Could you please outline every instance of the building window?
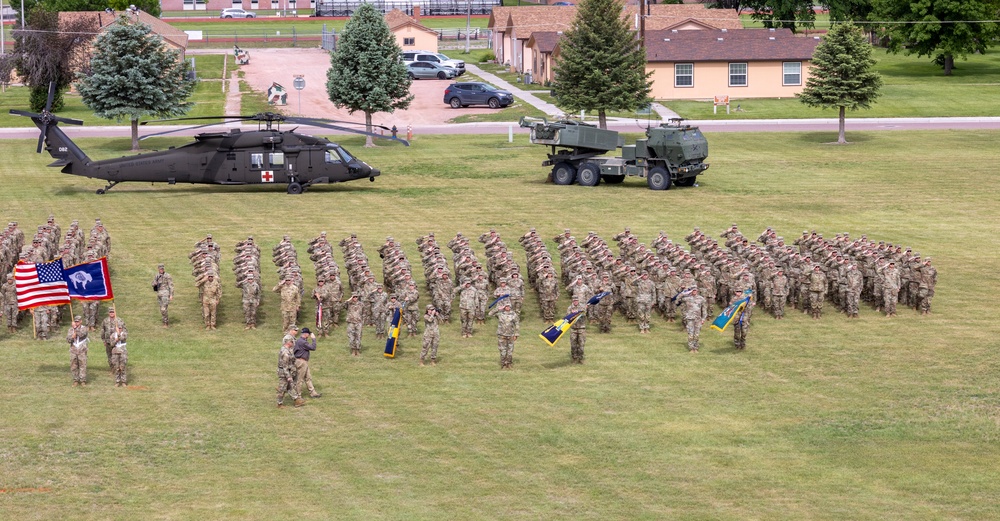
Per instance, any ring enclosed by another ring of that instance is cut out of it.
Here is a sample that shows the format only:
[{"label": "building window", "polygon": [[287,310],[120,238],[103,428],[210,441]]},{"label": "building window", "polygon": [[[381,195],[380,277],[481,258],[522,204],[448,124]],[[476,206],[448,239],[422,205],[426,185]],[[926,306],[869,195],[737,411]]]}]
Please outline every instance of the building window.
[{"label": "building window", "polygon": [[739,87],[748,85],[748,67],[747,63],[729,63],[729,87]]},{"label": "building window", "polygon": [[691,63],[680,63],[675,65],[675,87],[693,87],[693,71],[694,65]]},{"label": "building window", "polygon": [[801,85],[801,62],[783,62],[783,85]]},{"label": "building window", "polygon": [[404,37],[403,42],[404,46],[414,46],[415,44],[415,37]]}]

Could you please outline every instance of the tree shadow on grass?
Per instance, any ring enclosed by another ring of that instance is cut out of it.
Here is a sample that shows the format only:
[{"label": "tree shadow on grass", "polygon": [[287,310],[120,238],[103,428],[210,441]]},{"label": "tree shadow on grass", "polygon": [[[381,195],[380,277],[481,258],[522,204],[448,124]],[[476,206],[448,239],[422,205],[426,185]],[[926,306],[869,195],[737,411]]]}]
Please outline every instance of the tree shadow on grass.
[{"label": "tree shadow on grass", "polygon": [[[838,132],[838,128],[837,124],[831,124],[831,131],[796,133],[792,139],[800,143],[823,145],[837,144]],[[852,131],[850,128],[850,121],[848,121],[846,135],[848,142],[845,146],[855,143],[865,143],[873,141],[877,137],[869,132],[861,131]]]}]

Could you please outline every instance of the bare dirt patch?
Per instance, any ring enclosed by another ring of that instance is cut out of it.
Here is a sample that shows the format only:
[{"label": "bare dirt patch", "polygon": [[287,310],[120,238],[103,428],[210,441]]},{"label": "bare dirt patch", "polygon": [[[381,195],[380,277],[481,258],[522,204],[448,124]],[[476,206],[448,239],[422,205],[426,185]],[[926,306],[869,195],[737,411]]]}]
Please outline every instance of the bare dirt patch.
[{"label": "bare dirt patch", "polygon": [[[364,123],[364,113],[356,112],[352,115],[345,109],[337,109],[328,99],[326,89],[326,76],[330,63],[329,53],[318,48],[297,49],[252,49],[250,64],[241,66],[245,79],[254,90],[265,92],[274,81],[288,89],[288,104],[283,112],[299,116],[299,92],[293,88],[294,75],[303,74],[307,86],[301,92],[301,116],[360,122]],[[373,115],[373,122],[387,126],[397,125],[402,135],[407,125],[440,125],[459,115],[491,112],[490,108],[476,108],[452,109],[442,101],[444,89],[454,80],[415,80],[410,88],[414,96],[409,109],[388,113],[377,113]]]}]

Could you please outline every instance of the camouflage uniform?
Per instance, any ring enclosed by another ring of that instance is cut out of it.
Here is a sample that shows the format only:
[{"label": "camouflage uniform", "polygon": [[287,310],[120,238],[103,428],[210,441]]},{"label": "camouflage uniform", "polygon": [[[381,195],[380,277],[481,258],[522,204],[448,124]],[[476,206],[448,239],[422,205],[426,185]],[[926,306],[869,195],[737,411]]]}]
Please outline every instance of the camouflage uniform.
[{"label": "camouflage uniform", "polygon": [[782,319],[784,315],[784,310],[788,296],[788,278],[780,268],[776,272],[771,284],[772,311],[776,319]]},{"label": "camouflage uniform", "polygon": [[387,336],[387,324],[388,302],[388,296],[381,285],[377,285],[374,291],[371,292],[369,296],[370,307],[375,330],[376,338],[384,340]]},{"label": "camouflage uniform", "polygon": [[849,318],[858,318],[860,298],[863,285],[863,274],[858,270],[856,265],[852,263],[847,270],[845,278],[846,283],[845,310]]},{"label": "camouflage uniform", "polygon": [[334,296],[334,292],[332,286],[323,279],[319,279],[311,297],[317,302],[317,333],[319,337],[325,337],[329,334],[333,320],[333,313],[334,302],[338,300]]},{"label": "camouflage uniform", "polygon": [[542,319],[547,322],[555,321],[555,307],[558,296],[558,281],[551,272],[547,272],[539,279],[538,284],[539,301],[541,309]]},{"label": "camouflage uniform", "polygon": [[280,294],[281,301],[280,308],[282,316],[282,330],[288,330],[291,326],[297,322],[297,317],[301,299],[301,295],[294,283],[291,279],[285,279],[271,290]]},{"label": "camouflage uniform", "polygon": [[[749,334],[752,311],[755,305],[755,297],[750,293],[750,299],[744,307],[740,314],[732,324],[734,333],[734,347],[738,350],[743,350],[746,346],[746,336]],[[744,298],[742,297],[733,297],[736,298]]]},{"label": "camouflage uniform", "polygon": [[420,355],[420,364],[423,365],[428,353],[430,356],[431,365],[436,365],[437,352],[440,340],[440,335],[438,322],[440,317],[432,305],[427,305],[424,317],[425,327],[422,340],[422,349]]},{"label": "camouflage uniform", "polygon": [[157,295],[163,326],[168,326],[168,307],[173,297],[173,283],[171,275],[165,272],[165,266],[161,264],[157,266],[158,272],[153,281],[152,286]]},{"label": "camouflage uniform", "polygon": [[602,298],[596,306],[596,310],[595,314],[599,327],[599,331],[603,333],[608,333],[611,329],[611,323],[614,306],[614,299],[613,292],[614,284],[607,275],[603,275],[598,287],[598,291],[602,293],[607,292],[610,294]]},{"label": "camouflage uniform", "polygon": [[2,313],[7,325],[8,332],[16,332],[17,328],[19,311],[17,301],[16,288],[12,274],[8,274],[5,282],[0,290],[0,299],[2,299]]},{"label": "camouflage uniform", "polygon": [[[471,282],[467,281],[460,287],[455,289],[452,298],[459,296],[460,314],[462,333],[462,338],[468,338],[472,336],[473,332],[473,321],[475,317],[475,313],[477,301],[477,290],[472,286]],[[499,310],[501,306],[498,305],[493,311]]]},{"label": "camouflage uniform", "polygon": [[937,270],[931,264],[931,258],[927,257],[924,261],[924,265],[921,268],[919,274],[918,295],[918,304],[921,314],[930,314],[931,300],[934,295],[937,278]]},{"label": "camouflage uniform", "polygon": [[115,387],[125,387],[127,383],[127,374],[126,370],[128,357],[127,344],[128,331],[121,319],[117,319],[118,327],[111,330],[107,340],[112,345],[110,362],[112,373],[115,379]]},{"label": "camouflage uniform", "polygon": [[113,372],[115,367],[112,358],[114,349],[116,345],[118,336],[113,337],[114,332],[121,330],[127,337],[127,329],[123,320],[117,317],[114,307],[108,310],[109,315],[102,323],[102,330],[101,337],[106,349],[106,353],[109,367]]},{"label": "camouflage uniform", "polygon": [[495,307],[490,313],[491,316],[496,315],[498,319],[497,335],[501,369],[508,369],[512,368],[512,359],[515,343],[519,335],[519,318],[517,314],[513,312],[509,303],[504,305]]},{"label": "camouflage uniform", "polygon": [[278,381],[277,388],[277,403],[278,407],[283,407],[283,402],[285,394],[290,394],[294,401],[296,407],[302,406],[304,402],[295,384],[297,377],[297,372],[295,364],[295,360],[292,348],[293,341],[286,338],[279,352],[277,372]]},{"label": "camouflage uniform", "polygon": [[636,291],[635,302],[640,333],[648,334],[650,327],[649,321],[652,307],[655,296],[655,285],[653,281],[649,279],[648,274],[644,272],[639,280],[635,284]]},{"label": "camouflage uniform", "polygon": [[87,360],[89,339],[87,326],[82,324],[82,317],[75,317],[73,325],[69,328],[66,339],[70,346],[69,350],[71,357],[71,363],[70,367],[73,380],[73,386],[86,385],[87,375]]},{"label": "camouflage uniform", "polygon": [[819,265],[815,265],[812,272],[809,275],[808,289],[809,289],[809,309],[813,318],[817,319],[821,317],[825,297],[827,289],[827,282],[826,277],[822,272]]},{"label": "camouflage uniform", "polygon": [[688,349],[692,352],[698,352],[700,347],[699,340],[701,328],[707,317],[707,305],[704,298],[694,289],[689,294],[684,297],[683,302],[684,307],[683,320],[688,336]]},{"label": "camouflage uniform", "polygon": [[42,340],[46,340],[48,339],[52,306],[40,306],[32,309],[32,313],[34,314],[35,328],[37,339]]},{"label": "camouflage uniform", "polygon": [[573,322],[570,331],[570,335],[571,359],[573,363],[583,364],[584,360],[584,350],[586,339],[587,303],[580,303],[575,297],[567,310],[567,314],[581,312],[580,316]]},{"label": "camouflage uniform", "polygon": [[885,312],[887,316],[896,316],[896,309],[901,283],[900,276],[894,262],[890,262],[889,266],[883,270],[884,281],[883,292],[883,298],[885,306]]},{"label": "camouflage uniform", "polygon": [[242,307],[244,314],[245,329],[256,329],[256,324],[259,306],[261,299],[261,288],[257,277],[250,277],[240,285],[242,296]]},{"label": "camouflage uniform", "polygon": [[203,317],[205,324],[205,329],[216,330],[217,308],[222,296],[222,288],[220,282],[210,271],[207,276],[207,280],[202,285],[202,301]]},{"label": "camouflage uniform", "polygon": [[347,335],[349,348],[353,356],[360,356],[363,327],[363,309],[365,305],[360,299],[358,294],[354,293],[346,304],[347,310],[345,320],[347,324]]}]

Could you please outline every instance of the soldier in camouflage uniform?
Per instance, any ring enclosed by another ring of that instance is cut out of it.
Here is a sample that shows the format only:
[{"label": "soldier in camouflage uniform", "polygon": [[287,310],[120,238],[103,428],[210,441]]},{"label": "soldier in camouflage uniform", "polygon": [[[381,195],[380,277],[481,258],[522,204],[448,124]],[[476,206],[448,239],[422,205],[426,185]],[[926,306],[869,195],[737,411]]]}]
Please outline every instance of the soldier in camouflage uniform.
[{"label": "soldier in camouflage uniform", "polygon": [[292,279],[284,279],[271,290],[280,294],[281,302],[280,307],[282,315],[282,330],[288,330],[290,326],[297,322],[297,316],[301,300],[301,296]]},{"label": "soldier in camouflage uniform", "polygon": [[776,319],[781,320],[784,316],[784,310],[788,296],[788,277],[786,277],[783,270],[779,268],[776,271],[771,283],[772,311]]},{"label": "soldier in camouflage uniform", "polygon": [[387,321],[386,317],[388,312],[388,296],[385,292],[382,284],[375,284],[374,289],[368,296],[376,338],[384,340],[387,336]]},{"label": "soldier in camouflage uniform", "polygon": [[16,287],[14,281],[13,274],[8,273],[5,282],[0,290],[0,299],[2,299],[2,310],[3,316],[6,322],[8,332],[13,333],[17,332],[18,319],[19,311],[17,303]]},{"label": "soldier in camouflage uniform", "polygon": [[108,316],[102,323],[101,337],[106,349],[106,354],[109,367],[113,373],[115,367],[112,359],[113,351],[120,337],[124,333],[127,337],[127,329],[123,320],[117,317],[115,308],[113,307],[108,310]]},{"label": "soldier in camouflage uniform", "polygon": [[363,328],[363,314],[362,310],[365,305],[361,300],[359,294],[355,291],[346,303],[347,310],[345,320],[347,324],[347,335],[350,352],[354,356],[359,356],[361,351],[361,344]]},{"label": "soldier in camouflage uniform", "polygon": [[284,408],[283,402],[285,394],[290,394],[294,401],[294,407],[302,407],[305,403],[300,394],[295,383],[297,379],[297,372],[295,364],[295,359],[292,348],[294,341],[286,336],[283,340],[279,354],[277,372],[278,381],[277,388],[277,408]]},{"label": "soldier in camouflage uniform", "polygon": [[222,287],[220,281],[216,278],[214,273],[208,271],[205,282],[202,285],[202,304],[203,316],[206,330],[216,330],[217,309],[222,297]]},{"label": "soldier in camouflage uniform", "polygon": [[823,273],[819,264],[814,264],[812,272],[809,277],[808,289],[809,289],[809,309],[813,318],[818,320],[821,316],[827,288],[827,282],[826,277]]},{"label": "soldier in camouflage uniform", "polygon": [[558,297],[558,281],[553,272],[549,271],[543,274],[538,280],[538,290],[542,319],[547,322],[551,322],[555,320],[555,308]]},{"label": "soldier in camouflage uniform", "polygon": [[41,307],[36,307],[31,310],[34,315],[34,320],[36,336],[37,340],[47,340],[49,336],[50,321],[52,316],[52,306],[39,306]]},{"label": "soldier in camouflage uniform", "polygon": [[635,303],[637,313],[639,332],[643,334],[648,334],[650,330],[650,324],[649,324],[652,307],[655,297],[655,284],[649,277],[648,273],[644,271],[635,285],[636,289]]},{"label": "soldier in camouflage uniform", "polygon": [[517,314],[513,312],[512,308],[508,301],[490,311],[490,315],[496,315],[498,319],[497,335],[501,369],[512,369],[512,360],[515,343],[519,335],[519,318]]},{"label": "soldier in camouflage uniform", "polygon": [[708,316],[707,311],[707,306],[704,298],[698,294],[697,288],[690,288],[688,293],[677,298],[683,298],[682,302],[684,307],[683,316],[684,325],[688,335],[688,348],[690,353],[697,353],[700,347],[699,340],[701,328]]},{"label": "soldier in camouflage uniform", "polygon": [[168,313],[168,307],[173,298],[173,283],[171,275],[165,272],[165,268],[164,264],[159,264],[157,268],[158,272],[152,283],[153,290],[156,292],[162,319],[162,324],[165,328],[169,326]]},{"label": "soldier in camouflage uniform", "polygon": [[883,289],[883,299],[885,306],[885,310],[886,316],[891,317],[896,316],[896,308],[901,284],[901,280],[895,262],[890,262],[888,266],[883,271],[884,282]]},{"label": "soldier in camouflage uniform", "polygon": [[755,305],[755,298],[752,290],[746,290],[743,295],[734,297],[734,303],[737,299],[748,297],[750,298],[739,315],[732,324],[734,332],[734,347],[738,350],[743,350],[746,346],[746,338],[749,332],[752,314],[753,309]]},{"label": "soldier in camouflage uniform", "polygon": [[861,271],[857,269],[857,264],[851,263],[848,267],[845,277],[846,283],[845,310],[849,318],[858,318],[860,298],[863,285],[863,277]]},{"label": "soldier in camouflage uniform", "polygon": [[424,317],[425,328],[423,335],[422,349],[420,355],[420,365],[423,366],[429,353],[431,365],[436,365],[437,352],[440,340],[439,324],[439,316],[433,305],[427,305]]},{"label": "soldier in camouflage uniform", "polygon": [[[473,333],[473,324],[477,301],[477,290],[472,285],[471,281],[465,281],[461,286],[455,289],[452,298],[459,297],[460,314],[462,333],[462,338],[470,338]],[[498,306],[494,311],[499,308]]]},{"label": "soldier in camouflage uniform", "polygon": [[242,307],[244,314],[245,329],[256,329],[256,324],[259,306],[261,302],[262,294],[259,277],[259,274],[246,274],[246,278],[239,286],[241,290],[242,298]]},{"label": "soldier in camouflage uniform", "polygon": [[567,310],[567,315],[573,313],[580,312],[580,315],[573,322],[570,329],[570,335],[571,357],[572,363],[580,364],[584,364],[584,350],[586,339],[587,304],[579,302],[578,298],[574,297],[571,304]]},{"label": "soldier in camouflage uniform", "polygon": [[126,387],[127,383],[127,372],[126,372],[128,356],[127,347],[127,342],[128,332],[122,319],[118,318],[108,334],[108,339],[105,343],[109,343],[112,347],[110,361],[111,371],[114,378],[116,387]]},{"label": "soldier in camouflage uniform", "polygon": [[83,324],[81,316],[76,316],[73,323],[69,329],[66,339],[70,346],[69,350],[71,357],[71,372],[73,380],[73,386],[86,386],[87,374],[87,360],[89,339],[87,326]]},{"label": "soldier in camouflage uniform", "polygon": [[919,277],[917,299],[919,309],[922,315],[930,314],[931,300],[934,295],[937,279],[937,270],[932,266],[930,257],[926,257],[919,271]]},{"label": "soldier in camouflage uniform", "polygon": [[327,284],[325,280],[321,278],[317,280],[317,286],[313,292],[312,297],[317,303],[317,322],[318,320],[317,333],[320,338],[328,336],[333,318],[333,312],[334,302],[340,299],[335,299],[332,286]]}]

